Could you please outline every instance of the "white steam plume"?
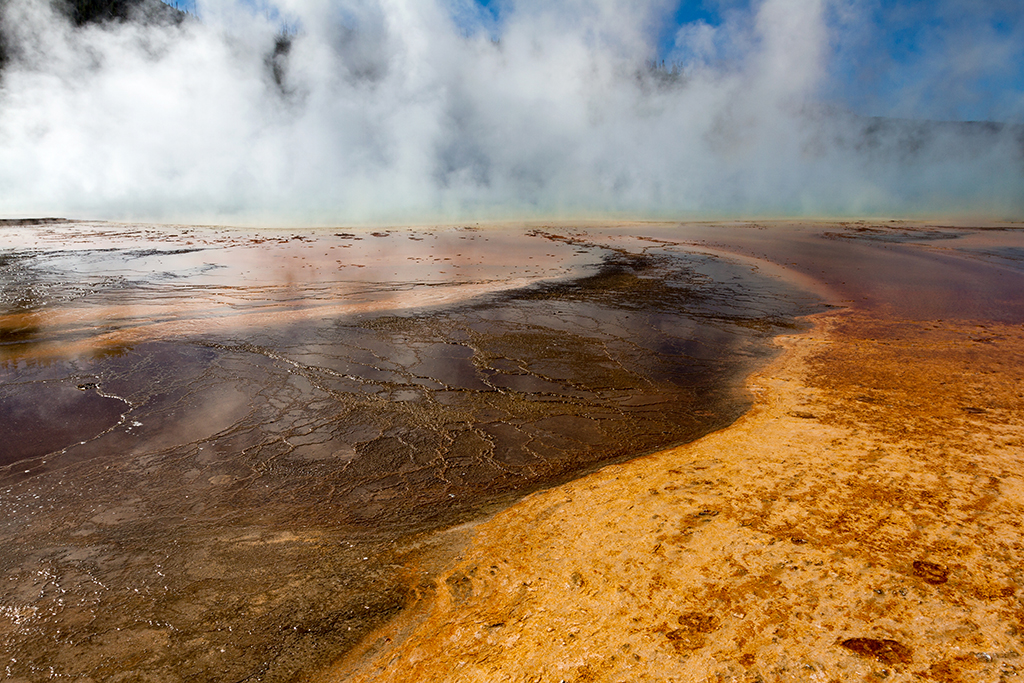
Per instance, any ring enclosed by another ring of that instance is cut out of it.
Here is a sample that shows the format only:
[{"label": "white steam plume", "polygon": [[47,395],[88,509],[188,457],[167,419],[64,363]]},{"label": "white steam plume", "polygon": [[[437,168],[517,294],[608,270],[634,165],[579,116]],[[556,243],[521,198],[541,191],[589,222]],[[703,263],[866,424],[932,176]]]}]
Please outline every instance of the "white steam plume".
[{"label": "white steam plume", "polygon": [[[651,68],[658,23],[673,7],[663,0],[524,0],[504,4],[502,22],[486,26],[472,0],[281,0],[256,13],[251,3],[217,0],[199,4],[201,20],[170,26],[119,23],[73,28],[43,0],[6,0],[4,27],[10,55],[0,81],[0,214],[61,215],[154,220],[285,223],[421,222],[452,219],[619,214],[653,217],[771,214],[885,214],[979,212],[1012,218],[1024,214],[1024,135],[1019,127],[872,121],[822,104],[834,51],[837,12],[849,27],[858,5],[836,0],[768,0],[726,13],[723,25],[690,24],[680,29],[672,56],[684,63],[681,74]],[[274,50],[283,22],[295,28],[288,51]]]}]

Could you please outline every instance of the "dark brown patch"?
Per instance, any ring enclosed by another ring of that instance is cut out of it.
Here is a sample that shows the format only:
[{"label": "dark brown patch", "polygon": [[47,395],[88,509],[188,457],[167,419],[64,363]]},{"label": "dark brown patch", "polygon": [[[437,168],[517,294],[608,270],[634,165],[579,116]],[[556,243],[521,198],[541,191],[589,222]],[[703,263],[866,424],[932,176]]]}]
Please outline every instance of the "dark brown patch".
[{"label": "dark brown patch", "polygon": [[971,414],[984,414],[988,412],[987,409],[970,406],[962,406],[961,409],[964,412]]},{"label": "dark brown patch", "polygon": [[941,565],[929,561],[921,560],[915,560],[913,563],[913,570],[915,575],[921,578],[926,582],[935,585],[942,584],[948,581],[949,574],[949,570]]},{"label": "dark brown patch", "polygon": [[857,638],[851,638],[838,643],[843,647],[861,656],[874,658],[887,665],[893,665],[901,663],[906,664],[912,660],[912,650],[907,646],[897,641],[889,639]]},{"label": "dark brown patch", "polygon": [[719,624],[718,619],[713,616],[697,612],[689,612],[681,614],[677,619],[680,628],[671,630],[667,623],[655,630],[664,634],[676,651],[681,653],[698,649],[704,646],[706,642],[705,634],[709,633],[717,629]]},{"label": "dark brown patch", "polygon": [[927,672],[928,678],[943,683],[964,683],[978,679],[978,672],[982,665],[976,657],[969,655],[943,660],[932,665]]},{"label": "dark brown patch", "polygon": [[681,652],[698,649],[704,646],[705,642],[705,638],[703,634],[692,632],[685,628],[678,629],[667,631],[665,635],[677,652]]},{"label": "dark brown patch", "polygon": [[714,616],[696,612],[689,612],[683,614],[678,617],[678,622],[682,628],[692,633],[709,633],[715,630],[718,626],[718,621]]}]

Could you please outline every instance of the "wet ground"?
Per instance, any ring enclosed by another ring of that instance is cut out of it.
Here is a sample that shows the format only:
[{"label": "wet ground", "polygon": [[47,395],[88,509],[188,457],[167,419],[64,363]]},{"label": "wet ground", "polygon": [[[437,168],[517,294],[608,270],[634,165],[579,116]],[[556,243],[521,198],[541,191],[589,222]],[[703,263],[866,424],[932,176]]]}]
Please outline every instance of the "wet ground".
[{"label": "wet ground", "polygon": [[414,604],[324,674],[322,681],[553,681],[622,683],[626,681],[932,681],[944,683],[1017,680],[1021,676],[1024,488],[1024,393],[1023,232],[1018,228],[858,222],[850,224],[645,226],[605,237],[614,243],[687,244],[694,250],[722,249],[767,259],[791,279],[816,280],[823,293],[845,307],[818,315],[813,330],[776,339],[788,352],[748,380],[758,398],[751,410],[727,428],[688,444],[631,460],[535,493],[466,531],[466,541],[445,568],[425,570]]},{"label": "wet ground", "polygon": [[772,335],[796,327],[795,316],[821,309],[821,300],[766,263],[627,230],[468,227],[369,231],[245,232],[208,228],[47,222],[2,224],[7,247],[0,253],[0,567],[0,662],[10,680],[285,680],[332,660],[406,603],[408,587],[394,556],[421,534],[477,517],[524,494],[611,462],[695,438],[731,422],[748,404],[739,388],[746,373],[768,356]]},{"label": "wet ground", "polygon": [[1023,253],[1019,229],[901,223],[636,225],[459,227],[379,230],[257,231],[66,222],[4,223],[0,264],[0,567],[0,661],[9,680],[287,680],[332,660],[405,605],[410,587],[397,556],[426,533],[488,513],[537,488],[564,481],[605,464],[692,439],[731,422],[748,403],[737,387],[769,354],[769,340],[826,301],[908,319],[1022,320]]},{"label": "wet ground", "polygon": [[564,485],[537,492],[474,527],[453,562],[424,581],[415,607],[406,610],[318,680],[353,683],[563,681],[571,683],[853,681],[958,683],[1018,680],[1024,672],[1022,628],[1024,471],[1020,456],[1024,440],[1024,335],[1019,324],[883,320],[860,311],[822,314],[813,330],[779,339],[788,352],[750,379],[757,403],[731,426],[689,444],[601,469]]}]

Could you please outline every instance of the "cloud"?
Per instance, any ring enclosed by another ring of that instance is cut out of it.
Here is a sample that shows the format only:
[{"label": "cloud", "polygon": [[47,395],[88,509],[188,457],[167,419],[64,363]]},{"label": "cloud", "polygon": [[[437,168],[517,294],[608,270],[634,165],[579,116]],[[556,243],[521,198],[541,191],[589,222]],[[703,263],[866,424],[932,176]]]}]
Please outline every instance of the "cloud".
[{"label": "cloud", "polygon": [[1024,107],[1020,106],[1024,88],[1024,20],[1019,3],[1009,0],[912,0],[901,2],[874,0],[850,0],[838,8],[833,61],[845,73],[832,84],[834,93],[856,108],[863,108],[887,115],[952,120],[1000,120],[1024,123]]},{"label": "cloud", "polygon": [[[1024,207],[1024,167],[1020,129],[921,129],[898,125],[882,126],[830,106],[836,57],[855,52],[836,27],[864,25],[858,5],[819,0],[774,0],[725,8],[721,25],[695,24],[680,28],[672,52],[684,65],[682,75],[651,69],[660,22],[673,9],[669,3],[584,0],[502,2],[493,13],[465,0],[284,0],[255,9],[252,3],[218,0],[198,5],[203,20],[168,26],[120,23],[73,28],[39,0],[6,0],[3,27],[13,54],[0,82],[0,213],[228,223],[351,223],[620,214],[655,217],[769,214],[837,214],[966,211],[1019,215]],[[286,45],[279,40],[282,24],[297,30]]]}]

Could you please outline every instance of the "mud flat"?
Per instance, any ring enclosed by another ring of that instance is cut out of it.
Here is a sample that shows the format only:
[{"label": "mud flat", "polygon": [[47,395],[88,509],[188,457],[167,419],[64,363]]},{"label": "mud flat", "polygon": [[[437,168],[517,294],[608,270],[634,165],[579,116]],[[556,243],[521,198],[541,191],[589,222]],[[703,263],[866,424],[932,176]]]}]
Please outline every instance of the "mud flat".
[{"label": "mud flat", "polygon": [[784,265],[799,276],[817,279],[846,308],[813,317],[813,329],[776,339],[785,354],[747,380],[755,403],[735,424],[691,443],[608,467],[561,486],[539,491],[485,521],[449,532],[449,549],[408,555],[405,566],[417,600],[326,673],[321,680],[368,681],[918,681],[995,681],[1016,679],[1024,670],[1024,612],[1021,608],[1024,550],[1024,333],[1021,300],[1021,235],[1012,225],[992,228],[895,223],[794,226],[728,243],[729,229],[693,236],[694,248],[726,247]]},{"label": "mud flat", "polygon": [[730,423],[749,406],[743,377],[773,356],[772,337],[799,328],[795,317],[820,307],[819,298],[769,273],[768,263],[632,233],[627,226],[522,226],[282,232],[54,221],[0,224],[5,240],[0,259],[0,599],[0,669],[7,680],[287,681],[330,664],[406,607],[415,593],[406,564],[410,549],[437,546],[446,529],[484,517],[537,489],[558,485],[605,464],[694,439]]},{"label": "mud flat", "polygon": [[[519,225],[281,232],[53,221],[3,224],[0,281],[0,666],[7,680],[292,681],[303,677],[494,680],[846,679],[858,671],[891,677],[1010,675],[1015,665],[1019,478],[1019,382],[1024,250],[1019,226],[890,222]],[[748,375],[776,358],[780,333],[788,355],[748,384]]]}]

